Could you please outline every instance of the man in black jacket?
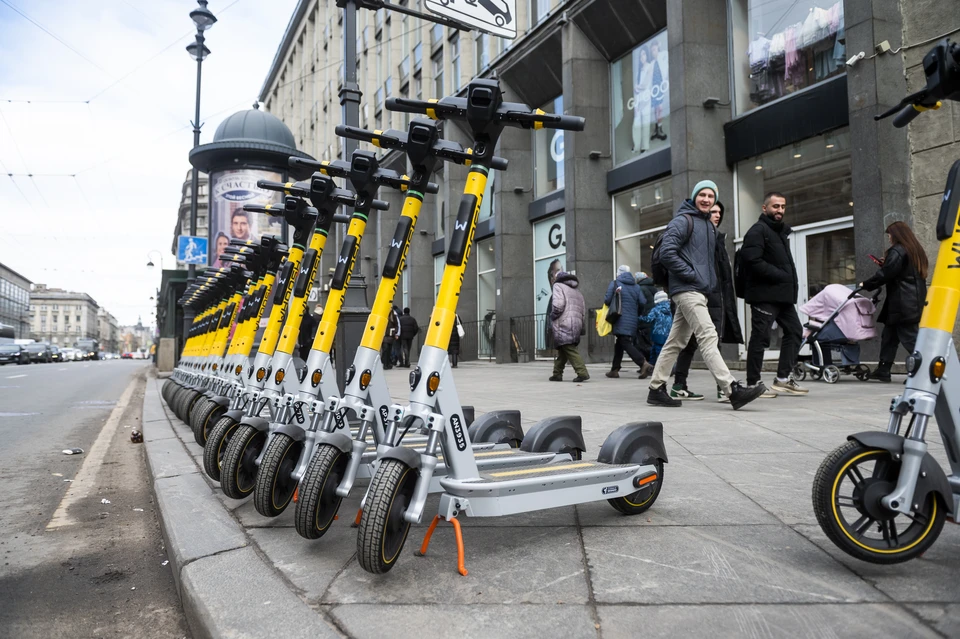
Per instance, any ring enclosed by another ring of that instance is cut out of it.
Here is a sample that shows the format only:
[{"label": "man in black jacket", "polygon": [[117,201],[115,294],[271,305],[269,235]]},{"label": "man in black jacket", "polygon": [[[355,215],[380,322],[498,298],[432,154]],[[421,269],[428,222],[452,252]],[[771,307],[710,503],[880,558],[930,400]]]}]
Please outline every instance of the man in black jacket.
[{"label": "man in black jacket", "polygon": [[[790,377],[798,355],[802,332],[802,328],[796,309],[799,288],[797,272],[789,243],[790,227],[783,222],[787,202],[781,192],[766,193],[760,218],[746,233],[739,253],[745,275],[745,301],[751,305],[751,332],[747,355],[747,385],[760,385],[764,351],[769,345],[772,326],[775,321],[783,332],[776,380],[772,383],[774,392],[795,395],[805,395],[809,392]],[[773,395],[765,392],[764,397]]]},{"label": "man in black jacket", "polygon": [[401,354],[399,367],[410,368],[410,353],[413,340],[419,332],[419,327],[416,320],[411,316],[409,307],[405,307],[399,319]]}]

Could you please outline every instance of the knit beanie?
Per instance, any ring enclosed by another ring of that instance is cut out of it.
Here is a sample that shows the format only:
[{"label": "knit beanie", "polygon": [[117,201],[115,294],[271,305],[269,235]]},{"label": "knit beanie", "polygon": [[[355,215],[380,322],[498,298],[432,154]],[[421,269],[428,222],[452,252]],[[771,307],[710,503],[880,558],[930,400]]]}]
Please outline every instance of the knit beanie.
[{"label": "knit beanie", "polygon": [[631,270],[629,266],[625,265],[620,265],[618,268],[617,272],[617,276],[618,276],[623,273],[629,273]]},{"label": "knit beanie", "polygon": [[709,180],[702,180],[697,183],[692,192],[691,199],[695,200],[699,192],[707,188],[711,189],[714,193],[715,199],[719,199],[719,194],[718,189],[716,185],[713,181]]},{"label": "knit beanie", "polygon": [[669,298],[666,292],[662,291],[658,291],[654,297],[654,302],[658,304],[662,302],[667,301]]}]

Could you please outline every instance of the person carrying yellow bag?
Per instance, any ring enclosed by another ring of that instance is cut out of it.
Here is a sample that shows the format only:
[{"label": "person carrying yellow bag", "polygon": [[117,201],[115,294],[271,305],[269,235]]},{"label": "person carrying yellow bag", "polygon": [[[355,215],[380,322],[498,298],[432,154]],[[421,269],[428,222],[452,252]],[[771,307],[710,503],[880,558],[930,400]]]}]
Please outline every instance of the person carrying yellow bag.
[{"label": "person carrying yellow bag", "polygon": [[608,335],[612,332],[612,324],[606,320],[606,317],[608,309],[608,305],[604,304],[601,308],[596,311],[596,321],[595,319],[597,333],[601,337]]}]

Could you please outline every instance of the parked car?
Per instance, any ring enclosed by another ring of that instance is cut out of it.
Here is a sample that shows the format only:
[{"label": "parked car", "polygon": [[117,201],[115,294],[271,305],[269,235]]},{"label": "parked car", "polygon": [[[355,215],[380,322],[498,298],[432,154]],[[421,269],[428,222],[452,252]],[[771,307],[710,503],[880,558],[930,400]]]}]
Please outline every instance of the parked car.
[{"label": "parked car", "polygon": [[125,352],[121,354],[121,359],[133,359],[133,354],[129,352]]},{"label": "parked car", "polygon": [[52,361],[57,362],[64,362],[64,357],[63,353],[58,346],[54,345],[50,345],[51,355]]},{"label": "parked car", "polygon": [[63,354],[63,361],[78,361],[80,358],[80,353],[78,349],[70,347],[66,347],[61,349],[61,353]]},{"label": "parked car", "polygon": [[53,355],[50,344],[37,342],[39,343],[27,344],[26,349],[29,354],[31,362],[46,363],[51,363],[53,360]]},{"label": "parked car", "polygon": [[25,364],[29,364],[31,360],[30,355],[27,351],[25,346],[13,344],[0,345],[0,365],[11,363],[20,365]]}]

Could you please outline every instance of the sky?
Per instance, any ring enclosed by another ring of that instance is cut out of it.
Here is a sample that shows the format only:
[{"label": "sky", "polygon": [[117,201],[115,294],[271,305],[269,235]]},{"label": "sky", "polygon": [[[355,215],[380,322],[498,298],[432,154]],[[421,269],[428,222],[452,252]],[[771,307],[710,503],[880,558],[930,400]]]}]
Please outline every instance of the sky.
[{"label": "sky", "polygon": [[[160,283],[160,256],[166,269],[176,264],[170,249],[184,180],[188,175],[195,101],[196,65],[184,48],[194,39],[195,28],[188,14],[198,5],[192,0],[0,0],[0,262],[34,282],[89,294],[124,325],[142,319],[144,325],[155,325],[155,295]],[[211,0],[207,6],[219,20],[205,35],[211,54],[202,64],[201,144],[210,142],[219,123],[233,112],[252,108],[296,4],[296,0]],[[158,267],[147,269],[148,258]]]}]

